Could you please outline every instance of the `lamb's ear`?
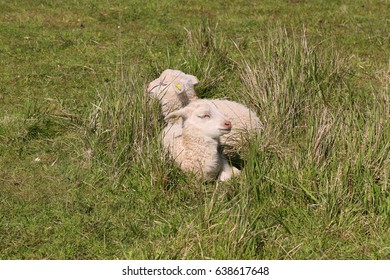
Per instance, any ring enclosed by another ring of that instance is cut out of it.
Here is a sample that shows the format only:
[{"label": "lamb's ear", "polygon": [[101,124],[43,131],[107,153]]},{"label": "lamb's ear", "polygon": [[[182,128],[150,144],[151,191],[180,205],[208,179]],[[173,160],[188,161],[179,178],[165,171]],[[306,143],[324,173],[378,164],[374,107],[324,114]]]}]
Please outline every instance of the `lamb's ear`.
[{"label": "lamb's ear", "polygon": [[193,85],[195,85],[199,84],[199,81],[195,76],[187,74],[186,77],[188,80],[187,84],[188,83],[189,83]]},{"label": "lamb's ear", "polygon": [[170,119],[178,117],[183,117],[181,118],[186,119],[188,116],[189,112],[188,108],[184,107],[184,108],[177,110],[168,114],[164,119],[166,121],[170,120]]},{"label": "lamb's ear", "polygon": [[185,91],[189,98],[192,100],[196,99],[196,94],[194,89],[194,85],[196,85],[200,82],[199,81],[195,76],[187,74],[185,78]]}]

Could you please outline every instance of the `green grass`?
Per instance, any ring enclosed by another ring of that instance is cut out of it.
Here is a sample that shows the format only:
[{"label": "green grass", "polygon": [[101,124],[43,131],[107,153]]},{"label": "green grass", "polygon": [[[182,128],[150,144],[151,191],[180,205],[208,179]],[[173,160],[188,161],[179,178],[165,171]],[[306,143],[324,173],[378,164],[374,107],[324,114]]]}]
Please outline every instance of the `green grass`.
[{"label": "green grass", "polygon": [[[389,50],[388,21],[384,12],[390,8],[387,1],[253,1],[249,4],[241,1],[187,1],[187,5],[166,1],[39,1],[0,1],[0,259],[390,259],[389,138]],[[229,182],[203,183],[184,173],[164,156],[159,138],[163,124],[158,104],[145,95],[145,86],[167,68],[178,69],[195,75],[202,81],[196,89],[200,97],[227,98],[246,104],[258,113],[265,129],[241,148],[245,166],[241,176]]]}]

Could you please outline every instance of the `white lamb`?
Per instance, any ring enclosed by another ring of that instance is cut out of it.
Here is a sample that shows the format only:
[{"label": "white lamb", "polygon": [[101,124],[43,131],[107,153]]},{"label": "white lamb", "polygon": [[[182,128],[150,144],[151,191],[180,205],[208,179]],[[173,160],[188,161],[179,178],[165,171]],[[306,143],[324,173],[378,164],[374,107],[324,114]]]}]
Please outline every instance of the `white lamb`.
[{"label": "white lamb", "polygon": [[166,116],[166,120],[179,117],[183,119],[183,123],[177,122],[169,122],[163,133],[163,142],[164,148],[180,167],[184,172],[192,172],[199,178],[207,180],[213,180],[218,179],[222,181],[229,180],[233,175],[237,175],[241,172],[236,168],[230,166],[227,159],[220,151],[220,136],[227,134],[231,131],[232,125],[210,100],[199,100],[190,103],[188,106],[170,113]]},{"label": "white lamb", "polygon": [[194,89],[194,85],[198,84],[199,82],[195,76],[186,74],[178,70],[172,70],[168,69],[163,71],[161,76],[148,84],[147,91],[151,97],[159,100],[161,104],[164,117],[168,115],[171,112],[179,109],[187,105],[191,101],[197,99]]},{"label": "white lamb", "polygon": [[[159,100],[162,106],[162,111],[164,116],[167,116],[172,110],[176,110],[185,106],[193,101],[198,100],[193,86],[199,83],[199,81],[195,76],[186,74],[178,70],[173,70],[167,69],[156,79],[149,84],[147,90],[150,96]],[[212,102],[231,122],[233,127],[232,132],[221,137],[221,142],[225,147],[225,153],[230,155],[236,153],[240,148],[245,137],[249,133],[258,133],[262,128],[262,124],[256,114],[245,106],[236,102],[227,100],[213,99]]]}]

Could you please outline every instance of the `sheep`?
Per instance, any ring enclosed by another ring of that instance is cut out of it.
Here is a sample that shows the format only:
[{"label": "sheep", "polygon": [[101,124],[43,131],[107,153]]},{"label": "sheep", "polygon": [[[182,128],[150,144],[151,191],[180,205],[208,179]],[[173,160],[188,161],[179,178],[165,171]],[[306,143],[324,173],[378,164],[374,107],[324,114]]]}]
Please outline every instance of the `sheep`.
[{"label": "sheep", "polygon": [[192,100],[197,99],[193,86],[199,83],[198,79],[195,76],[186,74],[178,70],[172,70],[168,69],[163,71],[160,77],[149,83],[147,90],[149,96],[160,101],[162,108],[163,115],[166,116],[171,112],[179,109],[185,106]]},{"label": "sheep", "polygon": [[207,181],[217,179],[221,181],[229,180],[233,176],[237,175],[241,172],[236,168],[230,166],[226,157],[221,153],[220,144],[220,137],[229,133],[232,128],[232,124],[223,115],[211,101],[205,100],[200,100],[189,103],[190,104],[180,109],[170,113],[165,117],[166,121],[179,117],[183,119],[182,123],[178,122],[171,122],[163,129],[163,145],[164,149],[175,161],[178,166],[185,172],[192,172],[199,178]]},{"label": "sheep", "polygon": [[[161,76],[150,83],[147,90],[151,97],[159,99],[162,106],[162,112],[165,117],[173,110],[177,110],[198,99],[195,92],[194,88],[199,82],[195,76],[186,74],[178,70],[166,69]],[[259,133],[263,126],[261,122],[254,112],[242,104],[233,101],[216,99],[209,100],[231,121],[233,127],[232,132],[221,136],[221,143],[225,148],[224,153],[230,157],[234,157],[242,146],[242,142],[248,133]]]}]

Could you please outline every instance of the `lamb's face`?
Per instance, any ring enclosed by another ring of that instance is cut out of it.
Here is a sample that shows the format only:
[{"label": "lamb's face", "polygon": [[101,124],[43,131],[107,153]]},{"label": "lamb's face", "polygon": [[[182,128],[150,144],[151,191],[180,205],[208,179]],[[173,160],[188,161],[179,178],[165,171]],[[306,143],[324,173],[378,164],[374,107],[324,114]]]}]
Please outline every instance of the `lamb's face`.
[{"label": "lamb's face", "polygon": [[195,131],[196,129],[203,135],[213,138],[218,138],[221,136],[230,132],[232,128],[231,122],[220,112],[212,105],[202,105],[194,110],[190,115],[185,121],[184,126],[188,126]]},{"label": "lamb's face", "polygon": [[167,115],[166,120],[175,117],[181,117],[184,119],[183,128],[189,131],[193,134],[202,135],[215,139],[225,134],[230,132],[232,128],[232,124],[217,108],[212,102],[204,100],[200,100],[189,103],[190,104],[183,108]]}]

